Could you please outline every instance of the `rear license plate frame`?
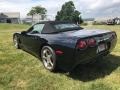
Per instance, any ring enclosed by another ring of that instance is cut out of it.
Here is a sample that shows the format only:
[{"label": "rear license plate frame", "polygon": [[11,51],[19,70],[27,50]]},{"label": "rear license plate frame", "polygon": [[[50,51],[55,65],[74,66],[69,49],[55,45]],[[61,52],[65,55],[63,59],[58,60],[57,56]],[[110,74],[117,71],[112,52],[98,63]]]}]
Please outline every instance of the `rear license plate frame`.
[{"label": "rear license plate frame", "polygon": [[106,50],[107,49],[106,44],[100,44],[99,46],[98,44],[97,53],[99,53]]}]

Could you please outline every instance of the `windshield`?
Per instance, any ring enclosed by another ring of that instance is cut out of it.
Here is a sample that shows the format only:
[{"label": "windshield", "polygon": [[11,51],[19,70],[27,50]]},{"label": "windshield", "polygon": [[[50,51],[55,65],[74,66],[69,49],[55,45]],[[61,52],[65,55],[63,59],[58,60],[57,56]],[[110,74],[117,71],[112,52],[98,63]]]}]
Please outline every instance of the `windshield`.
[{"label": "windshield", "polygon": [[57,31],[58,32],[65,31],[78,30],[84,29],[79,26],[75,24],[71,23],[58,23],[60,24],[55,24],[53,25],[54,27]]}]

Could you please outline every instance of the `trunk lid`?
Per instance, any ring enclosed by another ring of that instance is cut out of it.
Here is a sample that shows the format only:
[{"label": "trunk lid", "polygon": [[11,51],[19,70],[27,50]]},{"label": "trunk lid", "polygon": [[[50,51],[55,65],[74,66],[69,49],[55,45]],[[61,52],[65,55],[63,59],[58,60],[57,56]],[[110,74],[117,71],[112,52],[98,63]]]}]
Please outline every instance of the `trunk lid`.
[{"label": "trunk lid", "polygon": [[66,32],[65,31],[66,35],[76,37],[82,37],[80,38],[86,37],[99,35],[109,33],[112,31],[106,30],[94,29],[90,30],[92,29],[85,29],[81,30],[75,31]]}]

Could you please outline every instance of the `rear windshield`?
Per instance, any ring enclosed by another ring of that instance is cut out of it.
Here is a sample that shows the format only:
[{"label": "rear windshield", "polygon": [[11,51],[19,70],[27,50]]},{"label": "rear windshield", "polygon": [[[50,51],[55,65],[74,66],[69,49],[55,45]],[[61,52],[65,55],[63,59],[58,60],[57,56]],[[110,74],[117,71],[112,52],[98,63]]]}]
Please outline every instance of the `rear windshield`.
[{"label": "rear windshield", "polygon": [[53,25],[55,29],[59,32],[60,31],[67,31],[76,30],[80,30],[84,28],[82,28],[78,25],[71,23],[61,23],[59,24],[55,24]]}]

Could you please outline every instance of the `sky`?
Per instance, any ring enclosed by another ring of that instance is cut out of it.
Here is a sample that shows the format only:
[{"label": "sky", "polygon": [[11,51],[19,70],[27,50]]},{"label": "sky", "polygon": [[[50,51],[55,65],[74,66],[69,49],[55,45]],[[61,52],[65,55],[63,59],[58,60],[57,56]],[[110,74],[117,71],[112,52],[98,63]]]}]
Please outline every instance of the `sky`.
[{"label": "sky", "polygon": [[[0,0],[0,12],[20,12],[22,18],[26,17],[26,14],[30,11],[31,7],[38,6],[40,5],[41,6],[46,8],[47,10],[47,14],[49,17],[49,18],[53,19],[55,16],[57,12],[57,11],[61,10],[61,6],[66,2],[70,0],[68,0]],[[120,16],[120,0],[71,0],[72,1],[73,1],[77,10],[81,12],[81,16],[84,18],[87,18],[102,17],[119,16]]]}]

